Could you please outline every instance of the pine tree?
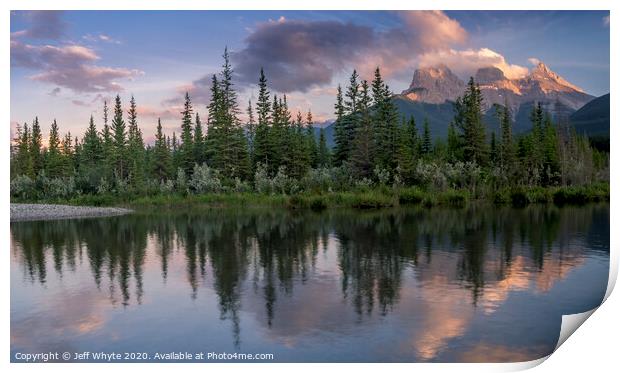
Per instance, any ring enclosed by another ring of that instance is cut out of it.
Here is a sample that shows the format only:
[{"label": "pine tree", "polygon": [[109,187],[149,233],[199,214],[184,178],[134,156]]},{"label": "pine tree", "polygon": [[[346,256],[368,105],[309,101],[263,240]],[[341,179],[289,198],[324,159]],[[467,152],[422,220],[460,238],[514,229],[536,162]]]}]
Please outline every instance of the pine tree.
[{"label": "pine tree", "polygon": [[166,139],[163,134],[161,120],[159,117],[158,122],[153,155],[153,169],[152,171],[155,176],[160,182],[169,179],[172,175],[172,167],[169,146]]},{"label": "pine tree", "polygon": [[264,164],[269,170],[273,165],[274,161],[273,150],[274,152],[273,136],[270,132],[270,117],[271,109],[270,94],[267,88],[267,80],[261,67],[258,87],[259,87],[258,97],[256,107],[257,108],[258,120],[254,141],[252,162],[253,160],[253,169],[256,169],[256,165],[260,163]]},{"label": "pine tree", "polygon": [[252,106],[251,100],[248,100],[248,106],[246,110],[246,115],[247,113],[248,119],[246,125],[246,134],[248,145],[248,151],[251,159],[253,159],[254,151],[254,145],[256,133],[256,124],[254,118],[254,114]]},{"label": "pine tree", "polygon": [[46,154],[45,165],[46,174],[50,177],[58,177],[63,176],[63,168],[61,150],[60,148],[61,146],[58,127],[56,120],[54,119],[50,128],[50,131],[48,143],[48,149]]},{"label": "pine tree", "polygon": [[91,115],[89,122],[89,125],[83,139],[83,142],[81,155],[80,164],[86,167],[90,167],[99,166],[103,159],[103,149],[101,140],[99,136],[95,125],[93,116]]},{"label": "pine tree", "polygon": [[335,144],[334,153],[334,163],[337,167],[347,160],[349,148],[349,139],[348,135],[347,124],[344,119],[345,115],[345,110],[343,102],[343,96],[340,84],[337,89],[337,95],[335,107],[336,120],[334,124],[334,140]]},{"label": "pine tree", "polygon": [[250,163],[246,139],[238,118],[239,112],[236,93],[233,88],[233,72],[227,48],[226,48],[223,55],[224,62],[220,76],[220,80],[213,78],[212,96],[210,106],[210,118],[211,128],[215,130],[213,142],[214,149],[213,158],[213,164],[215,168],[221,171],[223,175],[232,179],[237,177],[243,179],[248,176]]},{"label": "pine tree", "polygon": [[18,126],[16,140],[15,162],[16,166],[15,175],[24,175],[34,179],[34,172],[32,164],[32,159],[30,154],[31,134],[27,123],[24,123],[23,128]]},{"label": "pine tree", "polygon": [[101,135],[102,140],[104,171],[104,177],[109,179],[113,176],[114,166],[114,138],[109,125],[108,124],[108,110],[107,101],[104,101],[103,114],[103,118],[104,124]]},{"label": "pine tree", "polygon": [[130,102],[130,108],[128,111],[128,122],[129,126],[128,135],[128,153],[129,173],[131,185],[135,190],[140,191],[143,189],[145,180],[145,164],[144,143],[141,130],[138,126],[137,119],[137,109],[134,97],[132,95]]},{"label": "pine tree", "polygon": [[72,137],[69,131],[65,136],[62,143],[63,165],[64,170],[63,173],[65,175],[71,175],[75,172],[74,165],[74,157],[75,153],[74,151],[74,147],[72,143]]},{"label": "pine tree", "polygon": [[[374,168],[374,136],[372,124],[371,109],[371,98],[369,92],[368,82],[364,79],[361,84],[361,91],[359,95],[359,101],[355,104],[359,107],[355,110],[359,110],[359,121],[356,127],[353,143],[353,148],[351,156],[352,163],[357,174],[362,178],[371,178]],[[351,101],[358,99],[351,97]],[[350,92],[352,97],[354,92]]]},{"label": "pine tree", "polygon": [[447,140],[447,154],[448,160],[453,161],[462,160],[463,156],[462,154],[462,150],[460,138],[455,127],[454,122],[450,122],[448,129]]},{"label": "pine tree", "polygon": [[318,163],[318,150],[315,135],[313,119],[312,114],[309,109],[306,115],[305,130],[305,136],[306,148],[308,153],[308,157],[311,167],[316,167]]},{"label": "pine tree", "polygon": [[325,133],[325,129],[320,127],[319,136],[319,140],[317,158],[317,167],[328,167],[330,164],[330,151],[327,145]]},{"label": "pine tree", "polygon": [[205,137],[203,133],[201,120],[198,113],[196,113],[195,118],[195,123],[193,144],[194,156],[194,161],[199,164],[202,164],[206,162]]},{"label": "pine tree", "polygon": [[179,165],[184,171],[186,175],[191,176],[195,164],[193,144],[192,122],[193,110],[190,97],[188,91],[185,94],[184,108],[182,112],[181,137],[180,136],[181,143],[179,146]]},{"label": "pine tree", "polygon": [[126,145],[127,147],[126,128],[123,117],[123,113],[120,96],[118,94],[115,99],[114,114],[112,121],[113,145],[113,156],[114,172],[115,176],[121,180],[125,178],[128,171],[126,161]]},{"label": "pine tree", "polygon": [[29,151],[32,162],[32,167],[34,175],[37,176],[43,169],[43,160],[42,137],[41,130],[37,116],[33,121],[32,128],[30,138],[30,144]]},{"label": "pine tree", "polygon": [[428,119],[426,118],[425,117],[423,128],[423,135],[422,146],[421,151],[422,149],[422,154],[427,155],[429,155],[432,151],[432,143],[429,125]]},{"label": "pine tree", "polygon": [[482,119],[483,117],[482,110],[483,98],[480,89],[472,77],[469,81],[466,91],[462,97],[457,98],[455,105],[455,124],[461,132],[464,160],[468,162],[475,162],[480,165],[485,165],[487,159],[486,130],[485,125]]}]

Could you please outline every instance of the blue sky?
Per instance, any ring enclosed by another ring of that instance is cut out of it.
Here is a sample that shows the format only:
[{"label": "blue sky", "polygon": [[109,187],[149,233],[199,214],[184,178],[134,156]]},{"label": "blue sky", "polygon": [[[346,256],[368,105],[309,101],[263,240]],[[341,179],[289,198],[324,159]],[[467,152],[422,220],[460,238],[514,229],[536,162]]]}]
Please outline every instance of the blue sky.
[{"label": "blue sky", "polygon": [[38,115],[45,131],[55,117],[61,129],[80,135],[92,113],[100,127],[102,100],[108,100],[118,92],[125,102],[132,93],[138,102],[141,124],[147,140],[152,137],[157,119],[161,117],[167,131],[179,129],[179,107],[183,92],[187,90],[193,96],[197,111],[206,116],[209,76],[218,71],[225,45],[231,51],[242,108],[254,97],[259,68],[264,66],[273,92],[286,93],[292,110],[312,111],[319,121],[332,118],[335,86],[345,83],[352,69],[357,68],[363,78],[370,78],[374,66],[380,66],[394,92],[400,92],[408,86],[416,67],[443,62],[464,79],[478,68],[491,65],[500,67],[507,76],[522,76],[532,65],[532,59],[540,60],[573,84],[596,96],[609,92],[609,11],[461,11],[431,12],[331,11],[99,11],[30,12],[13,11],[11,17],[11,124],[29,122]]}]

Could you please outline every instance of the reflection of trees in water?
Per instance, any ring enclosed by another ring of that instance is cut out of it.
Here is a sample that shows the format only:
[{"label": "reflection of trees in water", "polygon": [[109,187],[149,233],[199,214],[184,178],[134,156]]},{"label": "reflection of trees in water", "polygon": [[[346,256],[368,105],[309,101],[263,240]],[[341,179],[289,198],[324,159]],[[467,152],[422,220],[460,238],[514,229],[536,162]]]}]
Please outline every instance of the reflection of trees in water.
[{"label": "reflection of trees in water", "polygon": [[[343,296],[360,316],[371,314],[376,307],[380,314],[387,314],[398,303],[405,269],[412,266],[419,282],[424,282],[426,273],[442,275],[471,290],[473,304],[483,294],[485,287],[505,278],[514,262],[515,255],[526,256],[538,271],[542,271],[547,260],[561,261],[570,251],[583,250],[569,245],[577,232],[587,233],[594,216],[609,214],[608,206],[590,206],[580,207],[531,206],[519,209],[472,206],[466,209],[350,211],[329,211],[322,213],[278,211],[242,212],[225,210],[196,213],[138,215],[111,218],[12,223],[11,228],[14,254],[19,256],[26,276],[30,281],[44,283],[49,275],[48,265],[53,264],[54,271],[62,277],[63,271],[74,271],[83,260],[88,261],[97,288],[101,287],[103,277],[108,276],[110,300],[128,305],[133,297],[130,290],[133,281],[135,302],[140,303],[144,292],[143,269],[147,254],[159,261],[163,281],[167,280],[172,255],[183,255],[192,298],[196,298],[209,270],[222,318],[231,320],[236,344],[240,343],[239,313],[246,282],[255,295],[263,299],[266,312],[266,323],[269,328],[277,317],[275,305],[279,298],[292,296],[296,286],[302,286],[314,270],[319,251],[327,252],[335,242]],[[458,260],[445,262],[437,254],[454,256]],[[447,263],[453,268],[443,268]]]}]

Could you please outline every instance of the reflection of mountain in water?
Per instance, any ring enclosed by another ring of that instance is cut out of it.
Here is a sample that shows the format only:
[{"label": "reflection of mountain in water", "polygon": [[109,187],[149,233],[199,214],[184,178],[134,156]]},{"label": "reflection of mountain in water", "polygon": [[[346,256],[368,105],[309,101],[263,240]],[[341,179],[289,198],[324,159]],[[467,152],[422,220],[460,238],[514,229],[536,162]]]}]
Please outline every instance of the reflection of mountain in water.
[{"label": "reflection of mountain in water", "polygon": [[584,261],[588,234],[594,230],[609,228],[589,223],[608,220],[609,206],[576,207],[531,206],[524,209],[473,207],[461,210],[409,210],[361,212],[332,211],[320,214],[281,211],[237,213],[226,211],[164,215],[140,215],[95,219],[13,223],[11,227],[13,255],[23,268],[24,278],[31,282],[44,284],[53,273],[59,276],[87,265],[98,291],[107,294],[112,305],[139,306],[149,294],[149,282],[144,280],[146,273],[159,272],[162,282],[170,281],[170,262],[183,260],[190,299],[196,299],[202,286],[209,286],[216,295],[220,317],[230,322],[235,345],[241,345],[241,311],[252,312],[276,339],[295,345],[295,336],[314,330],[335,331],[374,317],[417,309],[429,316],[419,322],[416,330],[411,330],[411,346],[421,361],[436,358],[448,341],[464,334],[477,308],[489,316],[506,300],[510,292],[528,290],[545,293]]}]

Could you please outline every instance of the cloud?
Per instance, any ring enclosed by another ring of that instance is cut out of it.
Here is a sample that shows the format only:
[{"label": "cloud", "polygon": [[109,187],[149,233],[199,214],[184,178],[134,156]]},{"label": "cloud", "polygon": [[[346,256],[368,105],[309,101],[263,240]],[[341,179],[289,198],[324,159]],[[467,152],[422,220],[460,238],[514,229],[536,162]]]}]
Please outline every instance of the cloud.
[{"label": "cloud", "polygon": [[61,91],[62,90],[58,87],[57,87],[53,89],[47,94],[50,96],[55,97],[59,95]]},{"label": "cloud", "polygon": [[89,107],[90,105],[84,101],[75,99],[71,101],[74,105],[84,107]]},{"label": "cloud", "polygon": [[514,79],[524,77],[530,70],[526,67],[508,63],[502,55],[488,48],[457,50],[451,49],[432,52],[421,55],[418,60],[420,67],[434,66],[442,63],[446,65],[457,75],[463,77],[473,76],[479,68],[492,66],[501,69],[505,76],[510,79]]},{"label": "cloud", "polygon": [[609,26],[610,24],[610,15],[606,15],[608,16],[603,17],[603,22],[604,26]]},{"label": "cloud", "polygon": [[99,34],[95,35],[89,34],[85,34],[82,38],[87,41],[92,42],[102,42],[114,44],[121,44],[121,41],[113,38],[111,36],[104,34]]},{"label": "cloud", "polygon": [[336,21],[308,21],[280,19],[259,24],[256,28],[245,40],[245,47],[241,50],[231,54],[236,67],[236,72],[242,84],[256,84],[260,67],[264,68],[272,88],[280,92],[300,91],[305,92],[312,88],[330,83],[335,75],[352,67],[357,67],[363,77],[370,77],[375,67],[380,66],[384,75],[388,78],[411,68],[416,55],[426,52],[441,50],[466,41],[467,34],[457,21],[451,19],[441,11],[409,11],[398,13],[402,23],[395,27],[384,31],[378,31],[368,26]]},{"label": "cloud", "polygon": [[179,105],[184,102],[184,96],[187,91],[194,106],[204,106],[208,104],[211,98],[211,88],[212,74],[206,74],[205,76],[193,81],[189,84],[179,86],[176,90],[177,93],[174,97],[164,100],[162,104],[167,105]]},{"label": "cloud", "polygon": [[65,33],[67,25],[62,19],[62,11],[46,10],[41,10],[39,11],[34,11],[20,12],[16,14],[24,14],[25,17],[30,26],[29,28],[11,33],[11,38],[15,38],[22,37],[38,39],[46,39],[53,40],[60,39]]},{"label": "cloud", "polygon": [[529,58],[528,57],[528,62],[534,66],[536,66],[540,63],[542,62],[537,58],[533,57]]},{"label": "cloud", "polygon": [[38,81],[52,83],[58,86],[70,89],[77,93],[92,92],[118,92],[124,89],[116,80],[121,79],[132,79],[144,73],[134,69],[99,66],[93,63],[101,58],[92,49],[79,45],[56,46],[52,45],[31,45],[12,38],[11,43],[11,65],[40,71],[29,78]]}]

